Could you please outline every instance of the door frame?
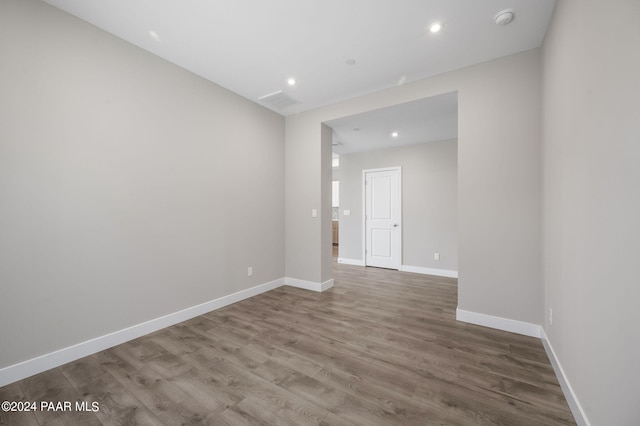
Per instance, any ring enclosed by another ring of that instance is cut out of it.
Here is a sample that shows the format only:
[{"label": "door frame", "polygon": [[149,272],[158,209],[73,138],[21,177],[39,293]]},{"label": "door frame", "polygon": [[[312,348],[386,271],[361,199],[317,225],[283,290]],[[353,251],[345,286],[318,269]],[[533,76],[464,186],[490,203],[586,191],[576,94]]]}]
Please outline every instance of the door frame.
[{"label": "door frame", "polygon": [[366,182],[366,174],[368,173],[390,171],[397,171],[398,175],[398,191],[400,215],[399,221],[400,223],[400,227],[398,239],[398,247],[395,248],[398,259],[398,270],[400,270],[402,266],[402,236],[404,231],[403,227],[402,190],[402,166],[397,166],[393,167],[387,167],[371,169],[362,169],[362,181],[361,185],[362,195],[362,252],[363,266],[367,267],[366,260]]}]

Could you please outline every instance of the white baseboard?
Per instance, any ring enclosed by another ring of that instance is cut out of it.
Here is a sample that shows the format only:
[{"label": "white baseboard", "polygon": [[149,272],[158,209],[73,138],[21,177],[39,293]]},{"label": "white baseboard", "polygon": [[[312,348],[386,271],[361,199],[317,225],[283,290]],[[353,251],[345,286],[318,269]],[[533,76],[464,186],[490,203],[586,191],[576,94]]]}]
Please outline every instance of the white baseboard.
[{"label": "white baseboard", "polygon": [[285,285],[287,285],[303,289],[310,290],[318,292],[322,292],[330,288],[335,284],[333,279],[320,283],[302,280],[294,278],[290,278],[286,277],[285,280]]},{"label": "white baseboard", "polygon": [[364,260],[357,259],[339,258],[338,258],[337,262],[341,264],[344,264],[358,266],[365,266],[365,264]]},{"label": "white baseboard", "polygon": [[540,338],[554,370],[573,416],[579,426],[589,426],[591,425],[579,401],[568,380],[543,327],[535,324],[462,310],[458,308],[456,311],[456,320],[501,330],[526,335],[532,337]]},{"label": "white baseboard", "polygon": [[[441,269],[421,267],[405,265],[401,265],[399,269],[400,271],[407,272],[423,274],[428,275],[441,276],[445,277],[458,278],[458,271]],[[365,266],[365,261],[360,259],[338,258],[337,263],[358,266]]]},{"label": "white baseboard", "polygon": [[321,292],[329,289],[333,287],[334,285],[334,279],[330,279],[322,283],[321,282],[320,289]]},{"label": "white baseboard", "polygon": [[541,326],[536,324],[515,320],[468,311],[457,308],[456,311],[456,319],[460,321],[483,326],[505,331],[511,332],[537,338],[541,338]]},{"label": "white baseboard", "polygon": [[173,313],[92,339],[31,359],[9,366],[0,369],[0,387],[76,360],[176,324],[279,287],[286,284],[300,288],[321,292],[333,287],[334,283],[333,278],[323,283],[318,283],[290,278],[282,278],[247,289]]},{"label": "white baseboard", "polygon": [[420,267],[416,266],[405,265],[401,265],[400,270],[401,271],[421,274],[438,276],[454,278],[458,278],[458,271],[433,268]]},{"label": "white baseboard", "polygon": [[568,380],[544,329],[543,327],[541,330],[541,339],[546,352],[550,360],[555,373],[571,411],[577,424],[581,426],[589,426],[591,425],[579,401]]},{"label": "white baseboard", "polygon": [[[0,369],[0,387],[76,360],[156,331],[254,296],[279,287],[285,284],[285,277],[277,280],[266,283],[247,289],[167,315],[108,334],[28,360]],[[330,280],[332,286],[334,280]],[[321,286],[325,284],[317,284]]]}]

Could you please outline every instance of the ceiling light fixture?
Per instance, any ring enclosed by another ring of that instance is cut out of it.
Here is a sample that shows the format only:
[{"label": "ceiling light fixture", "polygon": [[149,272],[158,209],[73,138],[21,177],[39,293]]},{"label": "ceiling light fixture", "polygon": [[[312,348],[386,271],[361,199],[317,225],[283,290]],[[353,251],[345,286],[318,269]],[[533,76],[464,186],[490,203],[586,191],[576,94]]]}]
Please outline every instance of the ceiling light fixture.
[{"label": "ceiling light fixture", "polygon": [[497,25],[504,26],[512,22],[515,17],[515,11],[512,9],[506,9],[497,13],[494,17],[494,21]]},{"label": "ceiling light fixture", "polygon": [[400,135],[399,134],[397,131],[393,131],[395,132],[392,132],[391,136],[394,138],[396,138]]},{"label": "ceiling light fixture", "polygon": [[290,86],[295,86],[296,84],[296,80],[294,78],[290,78],[287,80],[287,84]]},{"label": "ceiling light fixture", "polygon": [[440,32],[443,28],[443,27],[442,23],[438,22],[437,22],[435,23],[434,23],[430,26],[429,31],[432,33],[436,33]]}]

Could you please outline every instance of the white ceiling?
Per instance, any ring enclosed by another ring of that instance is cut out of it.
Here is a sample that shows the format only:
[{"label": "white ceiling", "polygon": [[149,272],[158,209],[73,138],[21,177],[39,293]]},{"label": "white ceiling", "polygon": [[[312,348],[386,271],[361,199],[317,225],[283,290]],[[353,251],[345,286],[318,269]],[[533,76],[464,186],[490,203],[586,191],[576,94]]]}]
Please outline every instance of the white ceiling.
[{"label": "white ceiling", "polygon": [[[44,0],[51,4],[249,99],[284,115],[288,115],[390,87],[540,46],[555,4],[554,0],[226,0]],[[299,102],[291,106],[278,108],[259,100],[261,96],[280,91]],[[507,26],[497,26],[493,21],[494,14],[506,8],[515,8],[516,19]],[[439,34],[428,33],[429,24],[440,20],[445,26]],[[289,87],[286,82],[292,76],[298,81],[295,87]],[[346,64],[352,58],[354,65]]]},{"label": "white ceiling", "polygon": [[[329,121],[325,123],[333,129],[333,152],[342,155],[351,153],[397,146],[409,145],[457,138],[457,93],[453,92],[402,104]],[[397,132],[397,137],[392,136],[392,132]]]}]

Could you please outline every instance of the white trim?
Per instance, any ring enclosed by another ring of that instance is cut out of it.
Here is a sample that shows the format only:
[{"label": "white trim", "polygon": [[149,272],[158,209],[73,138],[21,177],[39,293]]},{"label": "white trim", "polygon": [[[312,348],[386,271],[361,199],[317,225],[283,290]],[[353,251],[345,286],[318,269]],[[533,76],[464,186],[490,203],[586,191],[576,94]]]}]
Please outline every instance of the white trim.
[{"label": "white trim", "polygon": [[456,308],[456,320],[501,330],[526,335],[532,337],[540,338],[571,411],[576,423],[580,426],[589,426],[591,425],[565,373],[549,340],[543,327],[535,324],[519,321],[463,310]]},{"label": "white trim", "polygon": [[330,279],[320,284],[321,292],[329,289],[333,287],[334,285],[334,279]]},{"label": "white trim", "polygon": [[361,247],[362,251],[362,259],[363,265],[361,266],[366,266],[366,170],[362,171],[361,193],[362,197],[361,214],[361,223],[362,233],[361,231],[362,243]]},{"label": "white trim", "polygon": [[400,271],[407,272],[429,275],[439,276],[446,277],[454,278],[458,278],[458,271],[454,270],[450,270],[431,268],[422,267],[405,265],[400,265]]},{"label": "white trim", "polygon": [[550,360],[555,373],[574,418],[577,424],[581,426],[589,426],[591,425],[573,389],[568,380],[552,346],[543,327],[541,329],[541,339],[545,350]]},{"label": "white trim", "polygon": [[67,347],[47,354],[0,369],[0,387],[98,352],[195,317],[221,308],[279,287],[285,284],[285,277],[277,280],[259,285],[191,307],[120,330]]},{"label": "white trim", "polygon": [[322,283],[313,282],[294,278],[287,277],[283,280],[285,280],[285,285],[287,285],[303,289],[310,290],[318,292],[322,292],[330,288],[335,284],[333,278]]},{"label": "white trim", "polygon": [[256,286],[160,317],[101,336],[34,358],[9,366],[0,369],[0,387],[93,354],[159,330],[179,323],[285,285],[321,292],[333,287],[334,283],[333,278],[323,283],[318,283],[289,278],[281,278],[276,280]]},{"label": "white trim", "polygon": [[337,261],[338,263],[343,264],[358,266],[365,266],[365,264],[364,260],[358,259],[338,258]]},{"label": "white trim", "polygon": [[456,308],[456,320],[469,323],[515,333],[537,338],[541,338],[541,326],[536,324],[515,320],[489,315],[463,310]]}]

